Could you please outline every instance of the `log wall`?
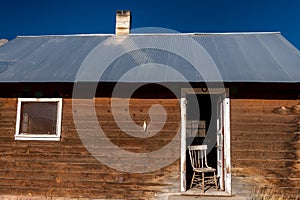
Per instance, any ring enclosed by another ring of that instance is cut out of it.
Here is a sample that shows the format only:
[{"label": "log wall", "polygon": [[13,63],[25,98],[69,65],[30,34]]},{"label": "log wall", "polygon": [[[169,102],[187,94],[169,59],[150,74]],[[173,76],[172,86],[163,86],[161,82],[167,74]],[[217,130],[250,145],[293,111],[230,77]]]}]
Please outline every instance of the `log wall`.
[{"label": "log wall", "polygon": [[[62,137],[60,142],[40,141],[14,141],[17,98],[10,98],[11,94],[6,94],[7,98],[0,98],[0,195],[13,195],[63,197],[77,197],[127,199],[156,199],[163,194],[180,192],[180,159],[174,160],[170,165],[149,173],[128,173],[115,170],[113,165],[119,162],[112,162],[109,166],[100,162],[86,149],[78,135],[74,122],[71,97],[63,98]],[[256,87],[245,95],[240,93],[230,94],[231,100],[231,142],[232,184],[234,193],[240,193],[245,190],[252,191],[256,185],[268,184],[290,194],[299,194],[300,176],[300,157],[299,130],[300,112],[298,106],[299,98],[282,86],[286,93],[282,96],[275,94],[271,88],[272,94],[267,94],[263,91],[257,91]],[[158,150],[173,141],[178,141],[178,149],[172,149],[166,154],[159,155],[152,163],[155,167],[155,162],[168,161],[180,150],[180,137],[176,136],[180,123],[180,107],[177,99],[166,95],[161,91],[153,98],[153,92],[143,99],[143,95],[130,101],[129,109],[130,117],[125,115],[127,109],[120,106],[115,109],[121,119],[121,123],[128,131],[137,134],[146,134],[140,130],[131,130],[127,124],[133,120],[135,124],[142,126],[145,120],[149,123],[149,108],[156,104],[163,105],[167,114],[167,123],[156,122],[153,126],[154,130],[162,125],[162,129],[157,135],[147,138],[137,138],[129,135],[120,129],[114,121],[111,108],[111,99],[102,96],[95,99],[97,118],[107,137],[115,145],[128,152],[140,154],[146,154]],[[94,138],[92,125],[95,122],[87,120],[84,116],[78,119],[81,129],[90,139],[103,144],[104,139]],[[136,163],[133,158],[127,157],[123,160],[125,170],[139,169],[141,162]],[[97,146],[93,148],[99,148],[98,157],[109,155],[109,148]],[[152,114],[159,118],[165,114],[159,110],[151,109]],[[126,99],[122,98],[118,99],[118,105],[126,104]],[[90,106],[81,101],[79,107]],[[145,163],[149,164],[150,159],[145,156]],[[85,116],[89,116],[93,113],[87,112]],[[287,87],[295,92],[295,88]]]},{"label": "log wall", "polygon": [[291,194],[300,195],[300,142],[299,137],[300,107],[299,100],[246,99],[231,99],[231,146],[233,186],[235,192],[245,191],[246,186],[248,191],[250,190],[254,191],[254,187],[266,185],[272,187],[276,190],[280,189],[285,194]]},{"label": "log wall", "polygon": [[[61,142],[41,141],[14,141],[17,98],[1,98],[0,103],[0,194],[39,196],[56,196],[123,199],[145,199],[156,198],[163,192],[178,192],[180,188],[180,169],[179,159],[160,169],[146,173],[128,173],[115,170],[113,165],[120,162],[112,163],[108,166],[100,162],[86,149],[78,135],[73,120],[72,99],[63,99],[62,136]],[[143,153],[147,156],[147,152],[159,150],[172,140],[177,141],[179,147],[179,139],[176,135],[179,127],[180,108],[177,99],[134,99],[130,101],[129,109],[132,119],[124,114],[123,106],[115,109],[118,116],[124,115],[121,123],[125,124],[133,119],[136,124],[142,126],[144,120],[149,120],[149,110],[152,105],[157,104],[163,105],[168,115],[167,122],[156,136],[141,139],[128,135],[117,126],[113,118],[109,98],[96,98],[95,103],[95,108],[100,124],[108,138],[116,145],[129,152],[136,153]],[[126,157],[122,162],[125,170],[133,170],[141,162],[136,162],[135,158]],[[91,130],[89,123],[85,118],[77,119],[82,131],[88,135]],[[168,160],[174,150],[170,150],[168,154],[161,154],[154,160],[145,160],[145,164]],[[99,155],[105,156],[102,150],[108,147],[96,146],[99,150]],[[162,114],[154,109],[151,114],[158,116]],[[126,99],[120,99],[118,103],[122,104]],[[93,140],[101,140],[101,138],[89,138]],[[155,123],[154,128],[161,124]],[[139,134],[146,134],[142,130]],[[129,132],[131,127],[126,127]],[[106,149],[105,154],[110,151]],[[81,106],[91,106],[82,104]]]}]

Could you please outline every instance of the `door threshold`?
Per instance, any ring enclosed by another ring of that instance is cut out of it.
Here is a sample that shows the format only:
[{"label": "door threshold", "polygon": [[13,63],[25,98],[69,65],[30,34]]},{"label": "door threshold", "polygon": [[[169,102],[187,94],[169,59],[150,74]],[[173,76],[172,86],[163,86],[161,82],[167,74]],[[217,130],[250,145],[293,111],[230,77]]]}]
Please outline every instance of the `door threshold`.
[{"label": "door threshold", "polygon": [[196,196],[218,196],[229,197],[232,195],[222,190],[217,190],[214,188],[210,188],[206,190],[205,191],[203,194],[202,189],[198,188],[192,188],[188,190],[187,191],[182,193],[182,195],[187,195],[191,196],[189,195]]}]

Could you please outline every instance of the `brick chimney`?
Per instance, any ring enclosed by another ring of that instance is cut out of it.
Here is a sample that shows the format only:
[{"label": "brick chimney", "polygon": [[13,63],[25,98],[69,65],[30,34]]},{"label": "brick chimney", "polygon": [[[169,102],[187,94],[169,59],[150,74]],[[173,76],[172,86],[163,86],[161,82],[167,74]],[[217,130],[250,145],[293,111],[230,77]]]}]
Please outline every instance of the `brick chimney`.
[{"label": "brick chimney", "polygon": [[116,27],[115,34],[118,35],[125,35],[130,33],[131,19],[131,14],[129,10],[118,10],[116,14]]}]

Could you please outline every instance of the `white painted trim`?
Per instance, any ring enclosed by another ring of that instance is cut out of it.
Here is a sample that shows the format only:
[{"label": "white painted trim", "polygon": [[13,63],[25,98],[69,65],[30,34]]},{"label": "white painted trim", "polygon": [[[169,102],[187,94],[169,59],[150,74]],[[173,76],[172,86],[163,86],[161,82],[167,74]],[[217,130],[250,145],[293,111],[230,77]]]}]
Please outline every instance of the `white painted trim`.
[{"label": "white painted trim", "polygon": [[[225,156],[224,153],[224,132],[225,134],[224,127],[224,122],[225,118],[224,111],[225,110],[224,105],[225,94],[224,93],[220,95],[219,96],[217,102],[216,109],[218,113],[217,114],[217,175],[219,178],[220,185],[219,186],[221,190],[225,190],[225,186],[224,182],[225,178],[224,179],[225,174],[224,165],[225,167],[225,162],[223,162]],[[221,153],[220,151],[221,149]]]},{"label": "white painted trim", "polygon": [[45,136],[41,137],[37,137],[33,135],[27,135],[25,136],[21,135],[17,135],[16,137],[15,135],[15,140],[25,140],[29,141],[27,140],[36,141],[60,141],[61,138],[58,136],[53,137]]},{"label": "white painted trim", "polygon": [[[15,140],[35,140],[54,141],[60,141],[61,133],[62,110],[62,98],[18,98],[17,110],[16,129],[15,136]],[[56,131],[56,135],[51,135],[33,134],[25,134],[19,133],[20,129],[21,111],[21,106],[23,102],[57,102],[57,114]]]},{"label": "white painted trim", "polygon": [[224,175],[225,181],[225,193],[226,191],[229,195],[230,194],[232,193],[231,186],[231,156],[230,151],[231,147],[230,134],[230,101],[229,94],[227,94],[224,100],[224,152],[225,170],[225,177]]},{"label": "white painted trim", "polygon": [[181,111],[181,192],[185,192],[186,190],[186,97],[184,96],[185,97],[181,97],[181,103],[180,101]]},{"label": "white painted trim", "polygon": [[17,110],[16,117],[17,115],[16,122],[15,136],[15,140],[19,139],[17,138],[19,134],[20,128],[20,124],[21,116],[20,118],[21,114],[21,102],[22,102],[19,97],[17,105]]}]

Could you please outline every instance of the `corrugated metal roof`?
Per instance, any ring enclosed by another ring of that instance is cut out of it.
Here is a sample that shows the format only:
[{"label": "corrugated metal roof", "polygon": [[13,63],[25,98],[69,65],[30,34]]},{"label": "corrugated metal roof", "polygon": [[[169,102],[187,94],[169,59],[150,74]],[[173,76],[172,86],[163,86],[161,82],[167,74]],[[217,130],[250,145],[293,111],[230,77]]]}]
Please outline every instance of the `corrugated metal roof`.
[{"label": "corrugated metal roof", "polygon": [[80,81],[129,82],[219,82],[300,82],[300,52],[294,47],[279,33],[228,33],[226,34],[135,34],[125,36],[103,35],[79,35],[51,36],[17,37],[0,48],[0,82],[76,82]]}]

